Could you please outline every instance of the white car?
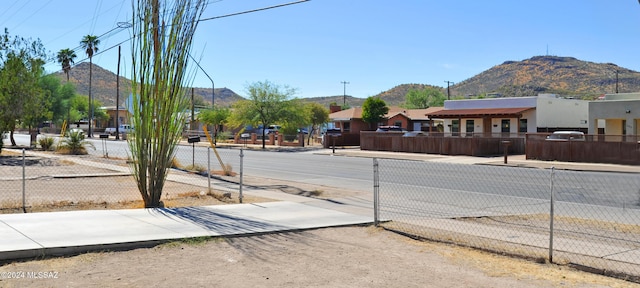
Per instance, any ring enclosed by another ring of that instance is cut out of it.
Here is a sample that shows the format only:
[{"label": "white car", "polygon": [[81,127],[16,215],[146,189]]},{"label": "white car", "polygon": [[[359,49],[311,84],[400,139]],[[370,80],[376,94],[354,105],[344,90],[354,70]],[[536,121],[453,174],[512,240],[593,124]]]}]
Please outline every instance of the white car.
[{"label": "white car", "polygon": [[585,141],[585,136],[583,132],[575,131],[558,131],[554,132],[545,139],[548,141]]},{"label": "white car", "polygon": [[80,128],[72,128],[67,131],[67,135],[68,135],[72,134],[77,133],[82,136],[83,139],[85,137],[84,130],[83,130]]},{"label": "white car", "polygon": [[[133,127],[130,126],[132,125],[126,124],[121,124],[119,127],[118,132],[127,134],[133,132]],[[104,132],[112,136],[116,134],[116,128],[106,128]]]}]

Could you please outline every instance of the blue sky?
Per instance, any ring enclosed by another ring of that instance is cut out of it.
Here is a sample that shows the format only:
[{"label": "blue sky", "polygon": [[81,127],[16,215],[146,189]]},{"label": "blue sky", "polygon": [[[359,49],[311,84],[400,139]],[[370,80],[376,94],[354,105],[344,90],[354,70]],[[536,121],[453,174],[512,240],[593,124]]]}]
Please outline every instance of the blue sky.
[{"label": "blue sky", "polygon": [[[269,10],[201,22],[194,39],[192,54],[214,81],[216,88],[227,87],[244,96],[246,87],[253,82],[266,80],[298,89],[297,98],[342,95],[345,87],[341,82],[347,80],[346,95],[363,98],[377,94],[400,84],[417,83],[446,87],[445,81],[461,82],[505,61],[518,61],[541,55],[569,56],[597,63],[613,63],[636,71],[640,70],[640,6],[637,0],[538,0],[534,1],[494,0],[483,1],[459,0],[436,1],[432,0],[312,0],[307,2]],[[64,48],[77,48],[77,62],[85,61],[86,55],[78,46],[82,37],[89,34],[101,36],[100,53],[94,57],[94,63],[115,73],[117,65],[117,45],[122,46],[123,53],[121,74],[129,79],[131,59],[129,47],[130,30],[116,28],[119,22],[127,22],[131,17],[131,0],[101,0],[97,1],[51,0],[4,1],[0,17],[0,27],[9,29],[10,34],[40,40],[53,54]],[[286,3],[295,0],[211,0],[202,18],[213,17]],[[194,65],[195,72],[194,87],[212,87],[211,81]],[[49,73],[60,70],[59,63],[51,62],[45,67]]]}]

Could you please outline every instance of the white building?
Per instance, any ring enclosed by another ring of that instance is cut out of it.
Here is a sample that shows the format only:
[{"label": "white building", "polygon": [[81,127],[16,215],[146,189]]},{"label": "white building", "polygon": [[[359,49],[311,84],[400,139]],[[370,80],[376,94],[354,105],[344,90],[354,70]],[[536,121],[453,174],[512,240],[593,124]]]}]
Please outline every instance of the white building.
[{"label": "white building", "polygon": [[[623,135],[640,135],[640,93],[620,93],[618,94],[607,94],[598,101],[591,101],[589,104],[589,112],[590,122],[588,134]],[[607,140],[614,141],[610,136]]]},{"label": "white building", "polygon": [[453,100],[445,101],[443,110],[428,114],[430,118],[442,118],[445,122],[445,133],[463,133],[469,136],[474,134],[519,133],[550,132],[560,130],[573,130],[587,132],[589,125],[589,102],[584,100],[568,99],[561,98],[553,94],[541,94],[536,96],[501,98]]}]

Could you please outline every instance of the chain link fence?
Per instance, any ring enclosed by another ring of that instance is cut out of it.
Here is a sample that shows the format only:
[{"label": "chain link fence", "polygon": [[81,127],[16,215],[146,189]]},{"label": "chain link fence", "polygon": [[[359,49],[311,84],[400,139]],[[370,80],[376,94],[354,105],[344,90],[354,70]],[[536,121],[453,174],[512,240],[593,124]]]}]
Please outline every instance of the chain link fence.
[{"label": "chain link fence", "polygon": [[[544,261],[588,267],[612,275],[625,275],[638,282],[640,278],[640,175],[633,173],[610,173],[486,165],[471,165],[390,159],[374,159],[374,221],[383,227],[409,235]],[[62,155],[50,152],[5,149],[0,160],[0,213],[7,213],[104,208],[139,208],[144,206],[128,165],[127,142],[93,139],[95,149],[88,148],[89,155]],[[227,193],[235,188],[232,203],[242,202],[243,149],[204,149],[206,142],[179,145],[173,167],[163,191],[163,201],[170,206],[205,205],[210,201],[229,199]],[[229,174],[240,182],[236,187],[221,179]],[[212,180],[216,188],[225,187],[230,189],[212,193]]]},{"label": "chain link fence", "polygon": [[[0,213],[34,212],[39,211],[90,209],[136,208],[144,207],[140,193],[129,166],[130,160],[126,141],[114,141],[106,139],[98,139],[91,141],[95,147],[87,146],[88,155],[63,155],[58,153],[34,150],[21,150],[4,148],[0,161]],[[220,149],[216,151],[201,144],[197,147],[193,145],[179,145],[173,163],[173,167],[164,186],[162,200],[167,205],[175,206],[194,205],[203,205],[224,202],[239,202],[238,195],[232,200],[229,190],[213,190],[211,182],[228,175],[238,175],[233,169],[239,169],[241,151],[236,149]],[[194,177],[194,173],[204,177]]]},{"label": "chain link fence", "polygon": [[384,227],[408,235],[543,261],[568,264],[596,269],[604,274],[614,275],[618,274],[640,281],[640,175],[632,173],[607,173],[483,165],[471,165],[387,159],[374,159],[374,197],[375,221]]}]

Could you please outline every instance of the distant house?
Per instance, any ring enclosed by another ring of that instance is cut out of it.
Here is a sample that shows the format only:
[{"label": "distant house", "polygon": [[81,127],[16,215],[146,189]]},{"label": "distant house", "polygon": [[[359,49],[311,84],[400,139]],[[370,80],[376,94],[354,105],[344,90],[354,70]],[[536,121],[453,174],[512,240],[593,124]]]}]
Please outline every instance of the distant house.
[{"label": "distant house", "polygon": [[[607,94],[600,98],[601,100],[589,102],[589,124],[588,134],[618,135],[605,138],[608,141],[621,141],[621,135],[640,135],[640,92],[631,93]],[[636,141],[634,137],[628,137],[626,141]]]},{"label": "distant house", "polygon": [[425,109],[407,109],[395,106],[389,107],[389,111],[385,116],[386,119],[379,123],[371,125],[362,119],[362,107],[356,107],[344,110],[339,110],[340,106],[331,106],[329,118],[335,128],[340,129],[341,135],[335,145],[360,146],[360,131],[371,131],[376,130],[378,126],[386,126],[390,125],[397,126],[407,130],[416,130],[429,131],[430,127],[434,127],[434,131],[437,124],[442,122],[438,122],[433,118],[429,118],[427,114],[441,110],[443,107],[432,107]]},{"label": "distant house", "polygon": [[439,111],[443,109],[442,107],[432,107],[425,109],[407,109],[395,106],[391,106],[389,111],[385,116],[386,119],[379,123],[372,125],[362,120],[362,107],[356,107],[344,110],[334,111],[338,108],[333,108],[332,112],[329,116],[331,122],[344,133],[358,133],[361,131],[369,131],[374,130],[379,126],[391,125],[400,127],[407,130],[416,130],[429,131],[429,127],[435,127],[439,122],[433,118],[429,118],[427,114]]},{"label": "distant house", "polygon": [[[99,108],[102,109],[108,114],[109,118],[108,122],[101,122],[98,128],[116,127],[121,124],[130,124],[129,121],[131,114],[126,108],[122,107],[110,106],[109,106]],[[116,119],[116,110],[117,112],[117,122]]]},{"label": "distant house", "polygon": [[459,132],[466,136],[477,134],[488,136],[494,134],[514,133],[512,134],[543,132],[551,132],[561,130],[570,130],[586,132],[588,128],[589,110],[588,101],[561,98],[553,94],[543,94],[536,96],[481,99],[447,100],[444,104],[444,109],[427,115],[433,119],[444,119],[444,132],[457,136]]}]

